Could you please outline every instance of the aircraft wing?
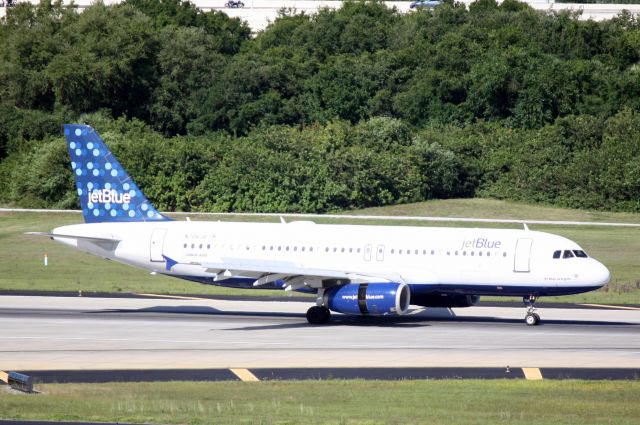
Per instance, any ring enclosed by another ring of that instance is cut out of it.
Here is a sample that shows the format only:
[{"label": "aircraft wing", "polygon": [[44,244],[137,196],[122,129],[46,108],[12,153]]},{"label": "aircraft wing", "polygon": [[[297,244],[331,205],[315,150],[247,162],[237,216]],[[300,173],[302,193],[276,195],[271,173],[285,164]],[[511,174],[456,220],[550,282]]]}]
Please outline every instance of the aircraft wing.
[{"label": "aircraft wing", "polygon": [[363,273],[355,270],[341,270],[337,269],[311,268],[299,263],[280,261],[231,258],[221,258],[212,262],[198,263],[209,272],[218,274],[221,280],[227,277],[245,275],[257,277],[253,286],[260,286],[280,280],[284,282],[286,290],[295,290],[305,286],[313,288],[327,287],[326,281],[335,281],[334,285],[352,282],[369,282],[374,283],[393,282],[404,283],[403,278],[396,272]]}]

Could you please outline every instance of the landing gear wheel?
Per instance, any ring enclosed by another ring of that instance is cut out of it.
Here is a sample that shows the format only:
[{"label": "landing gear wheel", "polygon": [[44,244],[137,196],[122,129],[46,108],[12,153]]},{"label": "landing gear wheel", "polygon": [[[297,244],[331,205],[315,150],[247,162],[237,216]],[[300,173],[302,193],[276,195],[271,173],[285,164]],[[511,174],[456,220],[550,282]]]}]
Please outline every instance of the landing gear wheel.
[{"label": "landing gear wheel", "polygon": [[309,308],[306,314],[307,321],[311,324],[316,325],[321,324],[325,324],[329,322],[331,316],[331,312],[328,308],[320,306],[314,306]]},{"label": "landing gear wheel", "polygon": [[539,324],[540,318],[538,314],[534,313],[527,313],[526,318],[525,316],[525,321],[528,326],[535,326]]},{"label": "landing gear wheel", "polygon": [[540,320],[540,316],[536,313],[535,314],[535,309],[534,305],[538,297],[534,295],[530,295],[523,297],[523,301],[527,309],[527,313],[525,317],[525,323],[529,326],[535,326],[539,324]]}]

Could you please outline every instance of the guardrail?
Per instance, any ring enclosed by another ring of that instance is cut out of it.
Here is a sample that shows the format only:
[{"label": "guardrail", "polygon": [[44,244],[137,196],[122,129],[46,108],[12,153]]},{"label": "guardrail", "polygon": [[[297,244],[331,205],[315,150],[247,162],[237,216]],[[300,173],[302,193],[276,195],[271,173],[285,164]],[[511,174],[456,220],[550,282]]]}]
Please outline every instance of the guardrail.
[{"label": "guardrail", "polygon": [[[226,0],[191,0],[194,5],[204,11],[219,10],[231,17],[237,17],[247,22],[254,34],[265,29],[269,23],[275,19],[281,9],[290,10],[312,14],[322,7],[333,9],[339,8],[343,1],[283,0],[244,0],[245,8],[228,8],[224,6]],[[582,12],[581,19],[589,19],[600,20],[611,19],[622,11],[627,10],[635,15],[640,15],[640,4],[592,4],[570,3],[557,3],[553,0],[524,0],[536,10],[545,11],[573,10]],[[400,12],[405,13],[409,11],[410,1],[388,1],[384,3],[390,7],[396,7]],[[94,0],[74,0],[74,6],[81,10],[91,5]],[[103,0],[106,5],[121,3],[121,0]],[[38,3],[39,0],[16,0],[16,2],[25,2]],[[4,16],[6,8],[0,6],[0,17]],[[468,6],[474,0],[460,0]],[[63,0],[63,4],[69,4],[72,0]]]}]

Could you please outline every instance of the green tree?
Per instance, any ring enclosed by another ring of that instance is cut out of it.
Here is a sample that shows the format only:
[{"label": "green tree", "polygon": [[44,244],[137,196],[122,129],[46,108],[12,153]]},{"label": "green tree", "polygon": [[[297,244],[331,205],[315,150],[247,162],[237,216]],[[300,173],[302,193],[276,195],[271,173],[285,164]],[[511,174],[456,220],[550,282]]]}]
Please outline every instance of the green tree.
[{"label": "green tree", "polygon": [[65,28],[63,37],[60,41],[62,49],[47,66],[45,73],[51,83],[57,102],[61,107],[68,108],[76,114],[108,107],[114,116],[125,115],[146,118],[153,87],[157,82],[156,57],[159,48],[158,37],[151,25],[150,19],[130,6],[108,7],[98,3],[84,11],[75,22]]},{"label": "green tree", "polygon": [[221,11],[203,12],[190,2],[183,0],[126,0],[124,4],[129,5],[140,11],[152,19],[158,30],[167,26],[188,27],[200,28],[211,36],[212,48],[221,53],[234,54],[238,52],[240,48],[250,37],[250,29],[246,23],[237,18],[231,18]]},{"label": "green tree", "polygon": [[189,28],[168,26],[162,29],[160,35],[161,47],[157,57],[160,76],[159,83],[154,90],[151,108],[151,121],[154,127],[168,135],[185,134],[188,124],[201,114],[200,108],[207,95],[207,89],[219,79],[226,62],[225,57],[215,51],[215,41],[202,29],[193,27]]}]

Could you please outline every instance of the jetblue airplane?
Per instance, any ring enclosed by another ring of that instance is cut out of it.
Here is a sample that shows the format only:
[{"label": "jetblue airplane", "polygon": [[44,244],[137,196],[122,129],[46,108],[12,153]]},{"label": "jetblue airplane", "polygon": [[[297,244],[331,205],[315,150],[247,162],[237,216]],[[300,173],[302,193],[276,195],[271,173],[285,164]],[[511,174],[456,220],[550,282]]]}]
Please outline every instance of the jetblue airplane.
[{"label": "jetblue airplane", "polygon": [[574,294],[595,290],[609,283],[610,273],[606,267],[586,254],[575,242],[556,235],[524,229],[439,228],[365,225],[322,225],[307,221],[268,223],[175,221],[159,213],[146,198],[93,128],[87,125],[67,124],[64,129],[85,223],[55,228],[51,233],[39,233],[62,243],[92,254],[160,274],[212,285],[247,288],[276,288],[316,294],[315,304],[305,314],[310,324],[328,323],[332,311],[352,315],[380,316],[406,314],[411,304],[428,307],[465,307],[475,305],[481,296],[522,296],[527,308],[525,324],[536,325],[540,319],[533,306],[537,297]]}]

